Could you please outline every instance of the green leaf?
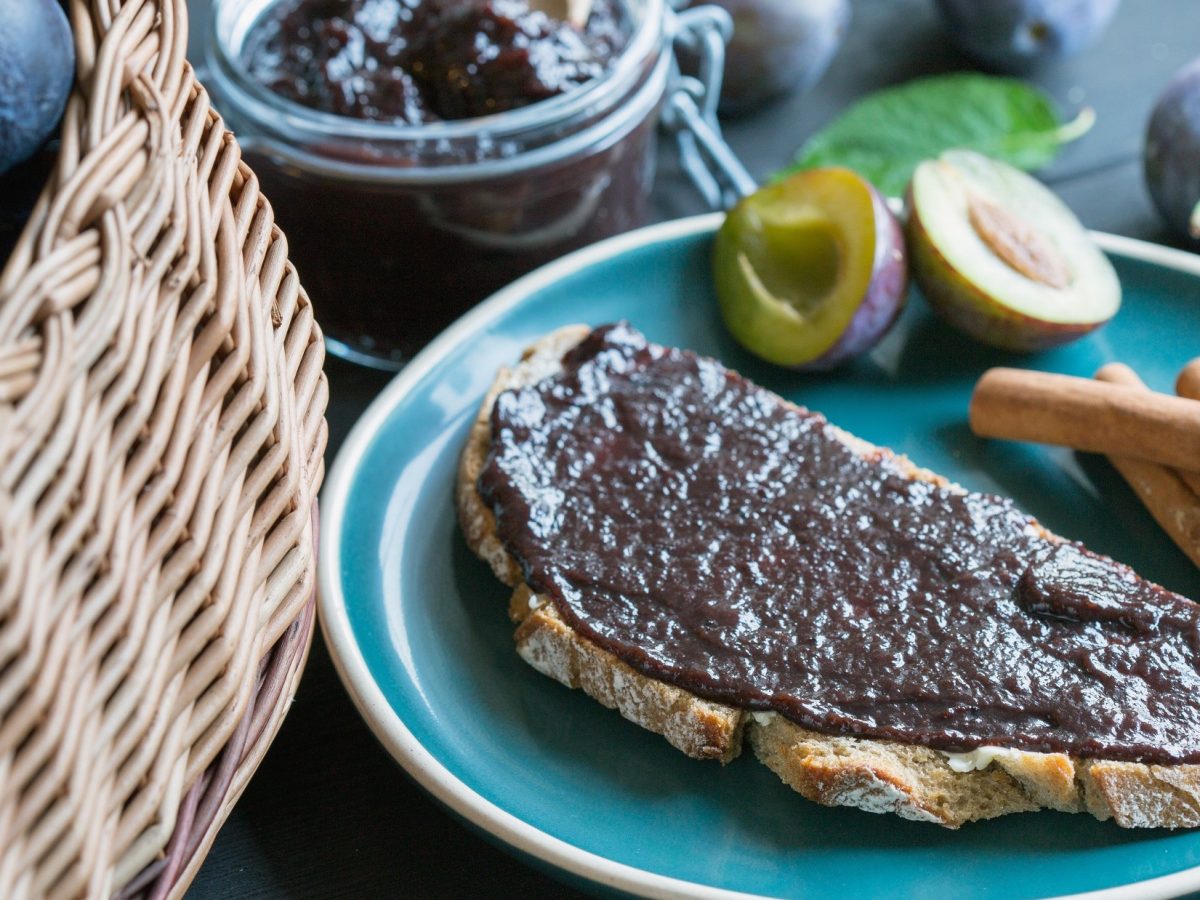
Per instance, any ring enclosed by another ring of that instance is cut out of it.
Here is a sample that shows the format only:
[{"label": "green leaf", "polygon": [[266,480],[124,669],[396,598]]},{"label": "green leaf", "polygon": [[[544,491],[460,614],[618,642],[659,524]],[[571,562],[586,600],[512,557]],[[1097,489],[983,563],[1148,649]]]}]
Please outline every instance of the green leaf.
[{"label": "green leaf", "polygon": [[1087,108],[1073,121],[1063,124],[1051,99],[1042,91],[1018,80],[975,73],[958,73],[921,79],[871,94],[850,107],[841,116],[803,145],[794,164],[780,175],[801,169],[834,165],[852,168],[873,182],[885,195],[901,196],[917,164],[952,148],[968,148],[1027,170],[1038,169],[1053,160],[1062,144],[1080,136],[1090,128],[1095,115]]}]

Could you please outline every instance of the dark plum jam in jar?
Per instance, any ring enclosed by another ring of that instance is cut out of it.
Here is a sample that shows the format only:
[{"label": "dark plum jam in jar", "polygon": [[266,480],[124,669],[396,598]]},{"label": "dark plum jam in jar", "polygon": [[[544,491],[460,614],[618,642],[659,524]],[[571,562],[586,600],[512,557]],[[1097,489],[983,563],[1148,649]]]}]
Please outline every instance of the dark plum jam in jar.
[{"label": "dark plum jam in jar", "polygon": [[663,31],[663,0],[596,0],[586,27],[579,28],[530,9],[527,0],[216,0],[208,63],[217,105],[237,135],[289,242],[289,250],[334,352],[367,364],[396,369],[463,312],[515,278],[569,251],[644,223],[653,173],[656,122],[671,62]]},{"label": "dark plum jam in jar", "polygon": [[586,26],[582,29],[530,8],[526,0],[280,0],[253,25],[241,56],[249,75],[279,95],[316,110],[360,118],[413,124],[479,117],[515,109],[565,93],[603,75],[627,41],[629,28],[615,0],[596,0]]}]

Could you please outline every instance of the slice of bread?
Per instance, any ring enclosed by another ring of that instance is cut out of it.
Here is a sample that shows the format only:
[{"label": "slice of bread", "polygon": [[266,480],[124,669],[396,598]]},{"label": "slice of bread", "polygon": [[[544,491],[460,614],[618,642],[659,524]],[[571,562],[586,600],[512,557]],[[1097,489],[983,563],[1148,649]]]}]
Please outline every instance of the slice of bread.
[{"label": "slice of bread", "polygon": [[[1086,812],[1124,827],[1194,827],[1200,825],[1200,765],[1165,766],[1073,758],[1063,753],[1039,753],[1010,749],[954,757],[930,748],[881,740],[830,735],[809,731],[774,713],[752,713],[703,699],[677,687],[645,676],[582,637],[560,617],[549,598],[532,593],[522,581],[522,571],[497,536],[494,517],[478,493],[477,482],[489,453],[491,409],[495,399],[503,390],[532,385],[558,372],[562,356],[591,332],[589,326],[577,325],[561,328],[532,344],[514,368],[500,370],[473,423],[460,460],[456,495],[459,520],[469,545],[513,591],[508,612],[516,625],[517,653],[534,668],[569,687],[580,689],[635,723],[661,735],[690,757],[728,762],[740,754],[744,732],[759,759],[800,794],[821,804],[850,806],[955,828],[969,821],[1045,808],[1071,812]],[[840,430],[837,436],[862,457],[900,467],[911,478],[936,482],[953,490],[963,490],[942,477]],[[1046,541],[1061,540],[1044,531]]]}]

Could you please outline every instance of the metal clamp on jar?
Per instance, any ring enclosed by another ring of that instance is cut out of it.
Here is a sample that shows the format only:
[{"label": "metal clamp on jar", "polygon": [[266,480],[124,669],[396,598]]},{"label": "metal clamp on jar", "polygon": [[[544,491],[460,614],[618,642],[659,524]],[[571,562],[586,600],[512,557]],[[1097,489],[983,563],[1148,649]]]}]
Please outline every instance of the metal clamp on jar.
[{"label": "metal clamp on jar", "polygon": [[[735,193],[753,189],[753,182],[721,139],[715,113],[731,19],[715,6],[676,11],[663,0],[620,0],[631,27],[628,40],[603,74],[564,93],[518,108],[479,117],[412,124],[331,114],[285,98],[251,75],[247,62],[256,23],[280,0],[216,0],[206,59],[207,80],[272,203],[334,353],[373,366],[396,369],[465,310],[519,276],[574,249],[645,223],[653,179],[658,119],[676,136],[686,169],[711,206],[724,206]],[[697,76],[680,75],[674,47],[686,47],[700,61]]]},{"label": "metal clamp on jar", "polygon": [[[724,73],[726,47],[732,36],[733,22],[726,10],[715,6],[701,6],[676,12],[673,18],[672,42],[696,60],[696,75],[683,75],[676,64],[662,115],[663,128],[675,135],[684,170],[712,210],[727,208],[758,188],[756,183],[721,135],[717,114]],[[675,0],[674,7],[682,7],[688,0]]]}]

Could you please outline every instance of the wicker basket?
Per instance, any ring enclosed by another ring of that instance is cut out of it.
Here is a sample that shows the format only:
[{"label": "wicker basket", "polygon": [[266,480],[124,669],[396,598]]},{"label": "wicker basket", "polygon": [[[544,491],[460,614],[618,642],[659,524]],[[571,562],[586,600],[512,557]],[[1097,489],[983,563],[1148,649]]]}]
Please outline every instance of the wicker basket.
[{"label": "wicker basket", "polygon": [[0,897],[180,895],[282,721],[313,634],[313,504],[322,473],[327,392],[320,335],[257,183],[184,60],[187,34],[185,0],[70,0],[78,57],[77,84],[65,115],[58,166],[0,279]]}]

